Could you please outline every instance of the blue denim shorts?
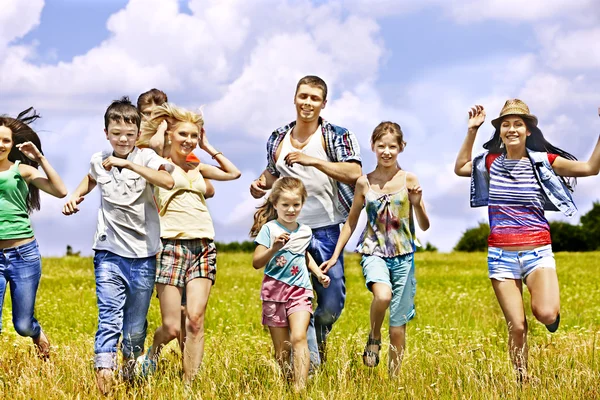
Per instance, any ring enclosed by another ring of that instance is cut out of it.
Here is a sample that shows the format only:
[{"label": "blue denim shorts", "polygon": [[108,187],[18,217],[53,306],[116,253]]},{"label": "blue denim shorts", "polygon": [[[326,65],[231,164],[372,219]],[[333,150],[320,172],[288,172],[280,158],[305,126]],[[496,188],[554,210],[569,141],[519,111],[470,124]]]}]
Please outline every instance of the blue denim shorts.
[{"label": "blue denim shorts", "polygon": [[363,255],[361,262],[367,287],[370,291],[373,283],[382,283],[388,285],[392,291],[392,299],[390,305],[390,326],[403,326],[415,316],[416,312],[414,303],[414,299],[416,292],[416,285],[414,261],[414,253],[407,254],[394,257],[381,257],[370,255]]},{"label": "blue denim shorts", "polygon": [[516,251],[509,251],[494,247],[488,247],[488,266],[489,278],[501,281],[506,279],[523,280],[531,273],[539,268],[550,268],[555,269],[556,265],[551,245],[546,245],[532,250]]}]

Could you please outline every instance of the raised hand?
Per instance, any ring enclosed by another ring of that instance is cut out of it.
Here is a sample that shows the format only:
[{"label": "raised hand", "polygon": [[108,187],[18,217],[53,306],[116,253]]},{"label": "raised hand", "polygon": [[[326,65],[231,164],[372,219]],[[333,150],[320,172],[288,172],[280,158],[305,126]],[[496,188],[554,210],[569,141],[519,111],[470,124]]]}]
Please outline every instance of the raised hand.
[{"label": "raised hand", "polygon": [[210,145],[207,138],[206,131],[204,128],[202,126],[199,137],[198,145],[202,150],[207,151]]},{"label": "raised hand", "polygon": [[272,248],[276,250],[277,251],[284,247],[284,245],[288,242],[290,238],[290,234],[286,232],[282,234],[276,238],[274,244],[273,242]]},{"label": "raised hand", "polygon": [[422,190],[421,186],[417,185],[418,186],[409,187],[407,188],[409,201],[413,206],[420,204],[422,197]]},{"label": "raised hand", "polygon": [[478,129],[482,125],[485,120],[486,115],[484,107],[480,105],[474,105],[469,111],[468,128],[473,128]]},{"label": "raised hand", "polygon": [[26,157],[35,162],[39,163],[41,159],[43,156],[42,154],[36,146],[36,145],[29,141],[22,143],[16,145],[16,146]]}]

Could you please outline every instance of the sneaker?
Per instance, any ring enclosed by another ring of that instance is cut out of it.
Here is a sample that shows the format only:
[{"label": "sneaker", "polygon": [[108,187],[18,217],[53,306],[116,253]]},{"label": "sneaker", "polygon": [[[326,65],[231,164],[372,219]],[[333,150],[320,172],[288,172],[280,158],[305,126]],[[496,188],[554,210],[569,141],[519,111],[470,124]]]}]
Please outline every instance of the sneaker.
[{"label": "sneaker", "polygon": [[555,321],[551,324],[545,325],[548,331],[552,333],[556,332],[559,326],[560,320],[560,314],[558,314]]},{"label": "sneaker", "polygon": [[136,368],[137,376],[142,377],[140,378],[145,378],[151,375],[156,371],[157,365],[156,361],[150,358],[149,355],[151,352],[152,347],[150,346],[145,354],[138,357],[136,361]]}]

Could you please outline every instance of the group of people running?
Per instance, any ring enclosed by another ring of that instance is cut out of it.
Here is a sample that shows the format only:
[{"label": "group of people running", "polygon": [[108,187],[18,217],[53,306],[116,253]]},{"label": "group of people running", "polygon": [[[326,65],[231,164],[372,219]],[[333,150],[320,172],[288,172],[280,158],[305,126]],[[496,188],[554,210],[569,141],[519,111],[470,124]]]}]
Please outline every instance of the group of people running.
[{"label": "group of people running", "polygon": [[[268,197],[255,213],[250,235],[256,239],[252,267],[265,270],[261,290],[262,322],[270,331],[277,361],[297,391],[305,388],[309,372],[327,359],[327,338],[344,307],[346,293],[343,251],[365,207],[367,222],[356,249],[362,256],[361,263],[366,286],[373,296],[370,308],[370,329],[363,354],[363,363],[372,368],[379,364],[382,325],[388,307],[390,328],[389,375],[398,375],[405,347],[406,324],[415,316],[415,221],[423,231],[430,225],[417,175],[401,168],[397,158],[406,145],[401,127],[395,122],[381,122],[373,131],[370,142],[378,163],[373,171],[363,175],[359,142],[353,133],[320,117],[327,102],[327,86],[319,76],[305,76],[297,84],[294,99],[296,120],[273,131],[267,142],[267,167],[249,188],[253,198]],[[126,381],[155,372],[161,349],[175,338],[181,343],[184,382],[191,383],[199,370],[204,352],[204,318],[211,288],[216,279],[215,233],[206,200],[215,194],[210,180],[226,181],[240,178],[240,170],[210,143],[201,114],[171,104],[163,91],[153,89],[139,96],[136,108],[126,97],[111,103],[104,115],[105,135],[113,150],[93,154],[88,171],[63,208],[63,215],[76,214],[86,195],[99,185],[101,200],[93,246],[98,315],[98,326],[93,347],[98,389],[106,395],[113,385],[119,346],[123,355],[122,376]],[[552,332],[559,328],[559,288],[549,229],[543,210],[561,211],[569,217],[577,211],[571,197],[576,177],[597,175],[600,169],[600,139],[586,162],[547,142],[524,101],[508,100],[493,123],[495,130],[482,155],[471,157],[475,137],[487,114],[480,104],[470,109],[467,135],[456,159],[455,174],[471,178],[471,207],[488,206],[490,227],[488,259],[489,277],[508,326],[510,355],[519,380],[527,378],[527,328],[522,295],[524,282],[530,291],[532,314]],[[28,216],[40,207],[39,190],[60,198],[67,196],[67,189],[42,152],[41,141],[30,125],[39,116],[30,108],[16,117],[0,116],[0,313],[7,282],[10,286],[14,327],[19,335],[31,337],[41,358],[49,358],[50,342],[34,316],[35,299],[41,275],[41,259]],[[147,328],[147,314],[155,285],[160,304],[162,322],[154,334],[152,346],[144,351]],[[218,166],[202,162],[192,152],[199,146]]]}]

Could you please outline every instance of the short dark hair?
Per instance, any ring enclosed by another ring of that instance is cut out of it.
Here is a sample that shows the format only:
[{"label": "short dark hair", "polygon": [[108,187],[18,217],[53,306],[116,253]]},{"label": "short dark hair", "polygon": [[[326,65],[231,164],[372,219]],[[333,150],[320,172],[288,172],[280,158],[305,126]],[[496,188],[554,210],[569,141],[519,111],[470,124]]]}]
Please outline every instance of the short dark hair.
[{"label": "short dark hair", "polygon": [[159,106],[169,101],[166,93],[158,89],[154,88],[150,90],[143,93],[138,97],[137,102],[137,109],[141,112],[142,107],[147,105],[154,104]]},{"label": "short dark hair", "polygon": [[113,101],[107,109],[104,116],[105,129],[108,129],[110,121],[118,122],[122,121],[126,123],[136,124],[139,131],[141,120],[141,116],[138,110],[131,102],[128,96],[123,96],[121,99]]},{"label": "short dark hair", "polygon": [[321,89],[323,93],[323,100],[327,100],[327,93],[328,91],[327,86],[324,80],[317,76],[309,75],[300,79],[296,87],[296,94],[298,91],[300,86],[304,84],[311,85],[309,86],[317,87]]}]

